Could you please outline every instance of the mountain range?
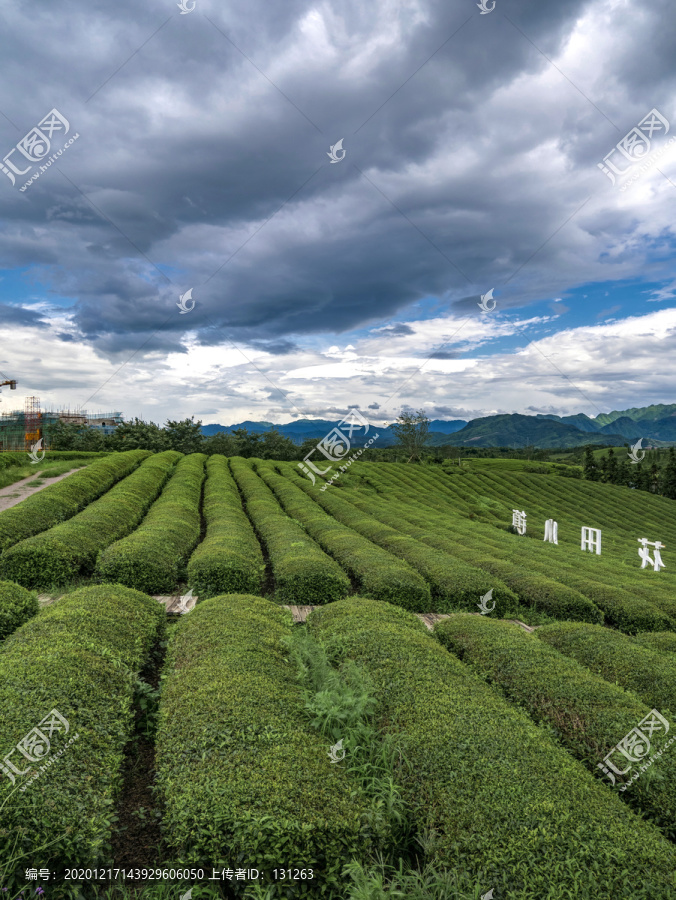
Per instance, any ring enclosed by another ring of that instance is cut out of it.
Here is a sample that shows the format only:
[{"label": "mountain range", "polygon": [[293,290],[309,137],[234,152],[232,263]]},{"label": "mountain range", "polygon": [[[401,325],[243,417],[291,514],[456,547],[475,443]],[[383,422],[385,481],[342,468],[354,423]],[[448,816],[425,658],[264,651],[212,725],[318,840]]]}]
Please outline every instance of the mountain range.
[{"label": "mountain range", "polygon": [[[563,417],[551,414],[524,415],[520,414],[504,414],[481,417],[471,420],[431,420],[429,446],[451,445],[461,447],[503,447],[570,448],[586,444],[622,445],[628,441],[633,442],[640,438],[654,446],[676,443],[676,404],[658,404],[649,406],[605,413],[592,418],[582,413]],[[204,436],[244,428],[251,433],[263,433],[275,429],[298,445],[309,439],[320,440],[339,423],[322,419],[301,419],[280,426],[266,421],[261,422],[247,421],[229,426],[214,424],[201,426]],[[379,427],[371,425],[368,436],[354,431],[351,441],[354,446],[362,446],[374,432],[379,434],[378,447],[393,446],[397,440],[391,426]]]}]

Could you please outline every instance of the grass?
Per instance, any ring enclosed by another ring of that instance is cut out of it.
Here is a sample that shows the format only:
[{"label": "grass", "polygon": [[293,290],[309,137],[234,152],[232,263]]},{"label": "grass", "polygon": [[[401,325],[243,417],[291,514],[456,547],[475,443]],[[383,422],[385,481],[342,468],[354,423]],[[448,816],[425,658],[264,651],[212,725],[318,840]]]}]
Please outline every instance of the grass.
[{"label": "grass", "polygon": [[7,487],[25,478],[38,476],[27,484],[33,486],[45,484],[45,479],[56,477],[88,465],[94,460],[74,460],[64,461],[56,460],[52,462],[45,461],[37,468],[29,462],[13,466],[0,470],[0,489]]}]

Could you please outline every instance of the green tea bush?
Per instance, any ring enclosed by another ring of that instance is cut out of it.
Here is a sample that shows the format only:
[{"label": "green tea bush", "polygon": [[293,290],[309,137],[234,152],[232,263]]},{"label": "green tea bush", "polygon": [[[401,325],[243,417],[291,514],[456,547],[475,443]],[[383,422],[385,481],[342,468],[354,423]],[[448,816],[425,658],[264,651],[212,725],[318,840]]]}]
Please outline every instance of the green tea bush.
[{"label": "green tea bush", "polygon": [[[437,624],[434,634],[442,644],[494,685],[498,685],[508,700],[525,709],[537,724],[546,723],[562,743],[595,774],[599,775],[598,765],[617,743],[649,714],[651,709],[631,693],[607,681],[517,626],[459,613]],[[660,780],[640,779],[621,798],[653,820],[671,840],[676,836],[676,756],[667,755],[659,761]]]},{"label": "green tea bush", "polygon": [[[402,508],[395,498],[386,502],[386,513],[378,503],[368,513],[364,510],[371,504],[353,504],[351,492],[343,490],[340,495],[325,493],[318,496],[317,501],[323,508],[338,520],[377,545],[403,560],[427,580],[430,586],[431,602],[422,607],[405,606],[411,610],[445,612],[461,608],[475,608],[480,596],[492,589],[496,612],[502,615],[518,598],[507,586],[484,571],[438,549],[433,549],[416,539],[401,521]],[[293,475],[294,482],[300,484],[302,480]],[[309,487],[303,482],[303,488],[309,492]]]},{"label": "green tea bush", "polygon": [[0,552],[26,538],[44,531],[73,516],[86,505],[102,495],[115,483],[126,476],[152,454],[148,451],[136,450],[110,455],[89,465],[81,472],[75,473],[65,480],[49,486],[27,498],[15,506],[0,513]]},{"label": "green tea bush", "polygon": [[610,629],[575,623],[555,623],[536,630],[537,637],[567,656],[571,657],[595,673],[633,692],[652,708],[657,708],[663,715],[666,709],[676,715],[676,661],[662,652],[641,645],[634,639]]},{"label": "green tea bush", "polygon": [[38,612],[39,606],[36,594],[27,590],[14,582],[6,581],[0,581],[0,641],[5,638]]},{"label": "green tea bush", "polygon": [[[556,559],[550,546],[516,536],[510,538],[497,534],[493,527],[482,524],[464,521],[460,524],[444,518],[420,505],[418,512],[406,512],[406,519],[429,529],[420,539],[434,546],[444,547],[505,581],[524,605],[532,606],[556,618],[578,620],[600,623],[604,621],[604,613],[593,599],[581,591],[585,583],[582,577],[565,578],[571,570],[579,577],[579,569],[565,566]],[[670,622],[669,618],[651,605],[620,591],[614,601],[611,588],[604,590],[602,585],[594,594],[604,606],[609,608],[612,619],[636,630],[643,627],[663,627]]]},{"label": "green tea bush", "polygon": [[0,555],[0,576],[15,581],[27,587],[37,587],[65,584],[82,574],[87,575],[93,572],[99,552],[134,529],[160,492],[181,454],[175,451],[166,451],[146,459],[137,470],[116,485],[100,499],[92,503],[71,519],[47,531],[20,542]]},{"label": "green tea bush", "polygon": [[[532,541],[510,541],[495,533],[495,529],[467,521],[457,522],[418,502],[401,503],[402,496],[387,478],[375,473],[368,476],[368,482],[389,495],[385,498],[366,498],[354,492],[344,493],[352,504],[361,509],[368,509],[373,516],[422,542],[447,547],[449,553],[460,554],[468,561],[477,562],[483,557],[485,569],[491,565],[486,559],[487,550],[497,565],[492,567],[495,573],[503,563],[502,571],[516,590],[521,586],[524,603],[537,606],[551,615],[560,618],[579,618],[595,622],[604,621],[597,611],[601,609],[607,622],[629,633],[670,628],[674,621],[658,607],[632,592],[602,583],[582,574],[579,566],[570,565],[570,556],[556,559],[556,551]],[[520,574],[534,574],[550,578],[548,595],[543,603],[541,586],[518,580]],[[523,572],[505,567],[504,563],[523,562]],[[570,607],[571,589],[576,592],[574,607]],[[504,608],[497,608],[498,615],[504,615]],[[564,587],[552,587],[552,581]],[[561,597],[565,602],[554,605]]]},{"label": "green tea bush", "polygon": [[99,451],[61,450],[54,450],[48,449],[47,452],[46,460],[69,460],[92,459],[104,458],[113,455],[115,451]]},{"label": "green tea bush", "polygon": [[[11,897],[25,884],[25,869],[34,861],[44,867],[93,866],[108,861],[116,802],[120,787],[124,748],[133,731],[133,691],[153,645],[163,636],[166,617],[163,607],[152,598],[121,586],[108,585],[82,588],[45,608],[16,631],[0,646],[0,704],[3,711],[2,752],[6,768],[0,779],[0,876]],[[27,743],[33,762],[15,748],[30,733],[37,741]],[[53,709],[66,721],[51,716]],[[34,729],[39,727],[47,743]]]},{"label": "green tea bush", "polygon": [[354,660],[370,677],[382,722],[396,733],[410,768],[404,785],[407,797],[418,806],[419,831],[434,830],[436,839],[426,861],[437,868],[470,872],[477,892],[491,885],[497,897],[531,900],[538,898],[625,898],[630,883],[632,900],[676,896],[676,850],[652,824],[641,820],[619,798],[599,783],[552,738],[442,647],[412,614],[391,605],[354,597],[314,610],[308,620],[311,631],[341,659]]},{"label": "green tea bush", "polygon": [[205,485],[203,513],[207,528],[205,538],[190,557],[187,569],[188,582],[202,600],[219,594],[236,593],[260,594],[264,582],[265,564],[259,542],[243,509],[241,499],[236,485],[229,470],[227,457],[212,454],[207,463],[207,480]]},{"label": "green tea bush", "polygon": [[1,470],[15,466],[19,466],[24,465],[27,461],[27,456],[26,452],[18,452],[8,451],[6,452],[0,452],[0,470]]},{"label": "green tea bush", "polygon": [[94,576],[100,580],[124,584],[150,594],[170,594],[185,577],[185,563],[199,540],[201,528],[200,503],[206,455],[197,453],[180,459],[175,470],[161,494],[137,529],[131,534],[110,546],[99,554]]},{"label": "green tea bush", "polygon": [[[179,622],[172,636],[165,665],[167,673],[162,693],[157,740],[157,782],[165,807],[163,826],[166,842],[177,864],[222,867],[237,862],[261,870],[293,866],[314,870],[314,880],[295,883],[293,897],[344,898],[341,870],[351,859],[364,859],[370,848],[365,821],[366,804],[353,789],[346,767],[330,763],[330,742],[310,727],[303,709],[304,695],[284,644],[293,627],[290,613],[261,598],[244,595],[228,595],[205,600]],[[244,886],[231,885],[240,897]]]},{"label": "green tea bush", "polygon": [[328,514],[291,480],[275,473],[271,464],[257,463],[258,473],[275,495],[286,512],[300,523],[326,552],[336,559],[355,581],[363,595],[395,604],[414,611],[430,611],[432,604],[429,588],[422,578],[404,561],[373,543]]},{"label": "green tea bush", "polygon": [[[421,506],[418,514],[407,505],[400,504],[395,507],[400,529],[414,535],[418,541],[444,551],[454,558],[462,560],[485,580],[475,582],[490,585],[493,576],[496,597],[504,597],[504,602],[495,608],[500,616],[517,597],[524,605],[532,606],[554,617],[582,620],[598,623],[603,621],[603,614],[597,605],[579,592],[544,575],[532,574],[524,567],[518,567],[510,561],[512,547],[517,548],[517,537],[506,550],[488,552],[486,546],[476,538],[482,533],[474,523],[464,521],[459,529],[446,517],[440,521],[433,511]],[[393,525],[392,501],[375,501],[371,498],[368,502],[371,507],[373,516],[379,519],[384,518]],[[470,607],[476,595],[469,589],[464,598],[464,607]],[[378,482],[378,474],[368,477],[386,491],[387,481]],[[664,623],[664,617],[657,617],[654,621]],[[411,523],[419,530],[411,531]],[[438,522],[440,530],[434,530]]]},{"label": "green tea bush", "polygon": [[609,586],[580,575],[566,572],[559,575],[557,571],[557,577],[563,578],[567,586],[579,591],[592,601],[603,611],[605,623],[629,634],[636,634],[642,632],[660,631],[673,626],[674,622],[666,613],[647,601],[622,588]]},{"label": "green tea bush", "polygon": [[254,473],[248,461],[235,456],[230,462],[234,478],[244,497],[247,512],[257,532],[267,548],[275,582],[275,600],[288,604],[322,604],[342,598],[348,594],[351,586],[349,579],[339,565],[318,546],[299,522],[288,517],[263,481]]},{"label": "green tea bush", "polygon": [[648,649],[657,650],[669,653],[676,653],[676,634],[672,631],[660,632],[644,633],[635,637],[635,641]]}]

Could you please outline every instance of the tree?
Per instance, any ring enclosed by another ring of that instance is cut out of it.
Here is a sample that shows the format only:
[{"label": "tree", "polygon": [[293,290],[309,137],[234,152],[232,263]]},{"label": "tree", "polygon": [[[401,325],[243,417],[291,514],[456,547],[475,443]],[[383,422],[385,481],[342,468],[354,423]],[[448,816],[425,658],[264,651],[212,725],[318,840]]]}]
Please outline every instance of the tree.
[{"label": "tree", "polygon": [[84,424],[67,423],[60,420],[49,424],[45,427],[45,437],[50,450],[65,450],[98,451],[107,449],[106,438],[100,429],[88,426]]},{"label": "tree", "polygon": [[208,455],[219,454],[230,457],[235,456],[242,455],[237,444],[237,439],[232,433],[221,431],[205,438],[201,451]]},{"label": "tree", "polygon": [[647,470],[643,469],[643,463],[639,462],[636,467],[636,472],[634,480],[637,490],[650,491],[650,476]]},{"label": "tree", "polygon": [[619,484],[619,470],[617,460],[615,456],[613,448],[609,448],[608,453],[606,480],[612,484]]},{"label": "tree", "polygon": [[151,422],[147,423],[135,417],[134,422],[126,422],[116,427],[115,432],[109,436],[106,442],[106,449],[121,451],[135,449],[145,449],[157,452],[165,450],[170,448],[167,432],[156,424]]},{"label": "tree", "polygon": [[618,479],[617,483],[624,486],[630,486],[633,482],[633,477],[630,465],[625,458],[618,468]]},{"label": "tree", "polygon": [[659,493],[660,481],[660,477],[658,467],[656,462],[653,462],[650,468],[649,473],[649,479],[648,490],[654,493]]},{"label": "tree", "polygon": [[594,457],[592,447],[588,445],[585,447],[584,466],[584,478],[593,481],[598,481],[600,478],[600,472],[598,466]]},{"label": "tree", "polygon": [[294,460],[297,456],[298,446],[289,438],[281,434],[274,428],[264,433],[261,443],[259,454],[260,458],[265,459],[270,459],[282,461]]},{"label": "tree", "polygon": [[68,423],[59,420],[49,424],[45,428],[45,436],[49,449],[54,450],[73,450],[78,449],[78,442],[80,438],[80,433],[83,426],[78,424]]},{"label": "tree", "polygon": [[193,417],[178,421],[168,420],[165,427],[168,441],[170,449],[186,454],[201,452],[203,448],[204,437],[201,430],[202,423],[199,419],[196,423]]},{"label": "tree", "polygon": [[408,462],[421,459],[422,453],[429,438],[429,431],[430,421],[422,409],[414,413],[404,412],[399,415],[396,423],[392,424],[392,429],[398,439],[399,445],[408,457]]},{"label": "tree", "polygon": [[669,458],[664,473],[662,487],[662,492],[664,496],[670,499],[676,499],[676,455],[673,447],[669,447]]}]

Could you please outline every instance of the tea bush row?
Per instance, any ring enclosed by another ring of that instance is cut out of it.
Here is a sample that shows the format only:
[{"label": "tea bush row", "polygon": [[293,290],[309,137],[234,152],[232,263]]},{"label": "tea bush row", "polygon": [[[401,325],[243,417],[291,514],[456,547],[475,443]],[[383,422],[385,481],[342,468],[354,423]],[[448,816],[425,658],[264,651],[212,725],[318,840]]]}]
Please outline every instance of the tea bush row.
[{"label": "tea bush row", "polygon": [[207,528],[205,538],[191,556],[187,568],[188,583],[196,592],[201,600],[220,594],[235,593],[259,594],[263,588],[265,564],[259,542],[243,509],[240,494],[229,470],[227,457],[213,454],[207,461],[207,480],[205,485],[203,513]]},{"label": "tea bush row", "polygon": [[105,549],[98,557],[95,575],[100,580],[123,584],[149,594],[165,594],[173,592],[180,581],[184,580],[186,562],[199,540],[201,529],[200,504],[206,455],[197,453],[180,459],[172,476],[138,528],[131,534]]},{"label": "tea bush row", "polygon": [[574,623],[556,623],[536,629],[538,638],[611,682],[616,683],[633,692],[652,708],[671,711],[676,717],[676,659],[660,651],[643,646],[634,639],[613,630]]},{"label": "tea bush row", "polygon": [[0,555],[0,576],[17,582],[26,587],[37,587],[66,584],[80,575],[90,575],[94,570],[98,553],[134,529],[160,492],[181,454],[176,451],[166,451],[146,459],[137,470],[118,483],[100,499],[92,503],[71,519],[40,534],[22,541]]},{"label": "tea bush row", "polygon": [[328,514],[290,478],[276,474],[271,464],[257,463],[257,470],[260,476],[271,489],[288,515],[301,522],[308,532],[326,552],[336,559],[355,581],[363,595],[395,604],[414,611],[428,611],[432,608],[429,588],[423,579],[404,561],[389,553]]},{"label": "tea bush row", "polygon": [[[617,743],[650,713],[651,708],[623,688],[607,681],[515,625],[460,613],[437,624],[434,634],[443,645],[490,682],[500,688],[508,700],[526,710],[536,723],[546,723],[568,750],[598,776],[598,765]],[[659,763],[662,780],[639,779],[621,798],[644,813],[662,828],[666,836],[673,840],[676,835],[676,756],[666,756]]]},{"label": "tea bush row", "polygon": [[286,515],[270,490],[254,472],[247,460],[235,457],[230,460],[232,473],[244,497],[246,510],[257,532],[267,548],[275,582],[275,600],[290,604],[319,604],[333,601],[348,595],[350,588],[349,579],[337,563],[320,548],[299,523]]},{"label": "tea bush row", "polygon": [[[298,476],[292,475],[292,480],[313,496],[318,504],[340,522],[391,554],[404,560],[429,583],[433,602],[427,608],[407,606],[418,611],[446,612],[460,608],[475,608],[480,596],[493,588],[497,611],[500,615],[518,598],[506,585],[497,585],[488,573],[459,559],[455,556],[425,545],[399,528],[386,524],[383,515],[376,512],[370,515],[349,502],[351,492],[345,489],[332,493],[328,490],[319,494]],[[388,500],[386,518],[390,521],[396,519],[400,510],[396,501]]]},{"label": "tea bush row", "polygon": [[[480,570],[484,570],[489,575],[482,584],[495,587],[495,578],[507,586],[509,602],[516,596],[525,605],[534,606],[557,618],[568,618],[594,622],[603,622],[603,615],[596,605],[578,592],[542,575],[530,574],[507,560],[497,559],[493,554],[471,545],[468,531],[460,531],[458,537],[451,535],[451,522],[441,520],[438,532],[433,528],[438,519],[433,512],[423,507],[417,512],[411,512],[403,505],[397,508],[399,519],[399,528],[403,533],[409,530],[408,521],[419,529],[416,533],[419,542],[431,546]],[[375,500],[372,511],[375,518],[390,517],[391,500],[383,502]],[[466,602],[469,607],[471,598],[476,604],[477,596],[469,590]],[[341,497],[350,495],[344,490]]]},{"label": "tea bush row", "polygon": [[355,660],[371,679],[381,721],[394,730],[410,765],[405,784],[407,796],[418,803],[419,830],[434,829],[436,840],[426,859],[436,867],[468,871],[474,875],[477,894],[489,884],[497,895],[523,900],[539,897],[595,897],[603,900],[626,895],[626,886],[631,883],[632,899],[673,898],[676,892],[676,850],[652,824],[641,820],[533,722],[440,645],[411,614],[394,606],[364,599],[350,598],[313,611],[307,621],[312,632],[341,658]]},{"label": "tea bush row", "polygon": [[662,651],[668,653],[676,653],[676,634],[671,630],[666,632],[658,632],[646,633],[636,636],[635,641],[641,645],[649,649]]},{"label": "tea bush row", "polygon": [[157,782],[165,807],[163,829],[169,849],[177,864],[220,868],[237,864],[264,870],[293,867],[315,870],[313,880],[295,883],[293,897],[344,897],[341,867],[352,858],[361,858],[369,849],[365,820],[366,807],[350,782],[346,767],[330,763],[329,742],[311,727],[304,712],[304,694],[283,642],[290,636],[293,625],[291,614],[266,600],[248,595],[229,595],[207,599],[181,620],[171,638],[165,665],[166,676],[161,699],[157,740]]},{"label": "tea bush row", "polygon": [[[614,584],[604,584],[585,572],[592,573],[597,578],[605,576],[596,559],[587,559],[582,551],[574,550],[580,557],[576,565],[571,562],[570,553],[540,542],[527,540],[497,532],[492,527],[462,520],[449,521],[448,516],[426,508],[416,502],[415,507],[418,511],[416,521],[420,527],[423,521],[430,531],[436,531],[464,546],[465,554],[476,546],[481,553],[488,551],[495,559],[519,564],[536,575],[547,577],[563,586],[556,592],[570,597],[565,588],[572,590],[602,610],[606,622],[630,633],[648,630],[659,630],[672,627],[673,619],[654,604]],[[531,596],[533,602],[543,604],[541,599],[528,582],[522,582],[521,592],[526,603]],[[592,609],[593,616],[573,616],[593,621],[601,621]],[[412,504],[408,504],[406,516],[410,522]],[[557,612],[550,606],[551,614],[564,617]],[[512,581],[514,589],[518,591],[518,582]],[[612,569],[614,581],[617,569]]]},{"label": "tea bush row", "polygon": [[60,482],[50,485],[30,496],[15,506],[0,513],[0,552],[26,538],[44,531],[73,516],[86,505],[102,495],[114,484],[134,470],[141,462],[151,456],[150,451],[134,450],[107,456],[90,464],[82,472],[77,472]]},{"label": "tea bush row", "polygon": [[[135,685],[156,641],[163,636],[166,616],[163,607],[150,597],[120,586],[107,585],[81,588],[42,610],[0,645],[0,702],[3,712],[2,749],[5,771],[0,772],[0,868],[9,897],[25,886],[25,869],[33,859],[46,868],[69,866],[94,866],[108,861],[116,802],[119,793],[124,750],[134,728],[133,703]],[[25,738],[26,757],[15,747]],[[47,721],[53,709],[67,722],[67,727],[57,716]]]},{"label": "tea bush row", "polygon": [[30,592],[16,583],[8,581],[0,581],[0,642],[39,611],[39,605],[37,596],[34,592]]},{"label": "tea bush row", "polygon": [[[617,564],[611,562],[607,564],[598,557],[583,553],[576,548],[573,552],[576,558],[574,563],[570,550],[497,532],[493,527],[457,518],[449,519],[448,515],[429,508],[417,501],[409,500],[409,513],[412,508],[418,509],[417,522],[462,542],[467,546],[490,551],[492,556],[513,562],[519,562],[529,569],[552,578],[569,588],[576,590],[602,609],[607,622],[629,633],[674,627],[674,622],[667,613],[655,604],[665,605],[668,611],[671,607],[656,597],[654,603],[636,595],[633,589],[624,589],[617,586]],[[386,477],[378,473],[381,483],[387,483],[391,490],[399,491]],[[411,485],[418,482],[412,474],[408,480]],[[604,577],[608,578],[608,584],[601,583]],[[430,503],[430,498],[425,494],[425,502]],[[368,481],[375,482],[372,474]]]}]

